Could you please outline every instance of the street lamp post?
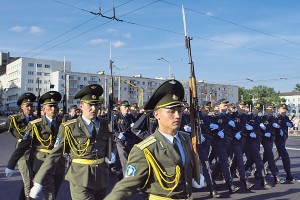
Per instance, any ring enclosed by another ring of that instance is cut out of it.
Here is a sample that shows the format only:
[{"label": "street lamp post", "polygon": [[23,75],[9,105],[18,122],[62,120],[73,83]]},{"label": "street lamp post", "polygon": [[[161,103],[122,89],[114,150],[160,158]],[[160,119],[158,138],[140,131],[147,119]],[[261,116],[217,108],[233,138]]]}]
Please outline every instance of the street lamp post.
[{"label": "street lamp post", "polygon": [[168,63],[169,72],[168,79],[172,79],[171,69],[171,65],[172,63],[181,61],[184,59],[179,59],[171,62],[162,57],[160,58],[159,58],[156,60],[164,61]]}]

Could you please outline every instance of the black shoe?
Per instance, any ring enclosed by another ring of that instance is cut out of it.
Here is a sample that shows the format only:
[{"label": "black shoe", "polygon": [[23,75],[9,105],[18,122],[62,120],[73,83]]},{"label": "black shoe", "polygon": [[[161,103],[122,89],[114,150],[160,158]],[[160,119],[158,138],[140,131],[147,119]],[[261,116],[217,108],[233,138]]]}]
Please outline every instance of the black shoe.
[{"label": "black shoe", "polygon": [[279,176],[275,175],[274,176],[274,184],[280,184],[284,183],[284,179],[283,181]]},{"label": "black shoe", "polygon": [[271,187],[269,183],[267,182],[265,178],[261,178],[261,186],[262,186],[266,189],[270,189]]},{"label": "black shoe", "polygon": [[241,181],[244,185],[247,190],[249,190],[255,185],[251,183],[247,180],[243,179]]},{"label": "black shoe", "polygon": [[210,193],[210,197],[213,198],[219,198],[222,196],[219,194],[218,193],[214,188],[212,185],[207,185],[208,188]]},{"label": "black shoe", "polygon": [[236,192],[241,188],[235,185],[231,182],[226,182],[227,185],[230,193],[232,194]]},{"label": "black shoe", "polygon": [[291,175],[287,175],[289,176],[286,176],[286,181],[290,182],[294,182],[299,181]]}]

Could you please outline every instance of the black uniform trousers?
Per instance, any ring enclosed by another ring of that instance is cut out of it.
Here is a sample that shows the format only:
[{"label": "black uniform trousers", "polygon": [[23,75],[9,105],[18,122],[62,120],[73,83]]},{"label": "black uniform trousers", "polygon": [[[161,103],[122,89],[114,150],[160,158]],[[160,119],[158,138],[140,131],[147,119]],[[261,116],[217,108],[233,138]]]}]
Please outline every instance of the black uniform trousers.
[{"label": "black uniform trousers", "polygon": [[213,179],[220,173],[218,172],[222,172],[224,178],[226,182],[228,181],[232,181],[232,178],[230,172],[230,162],[228,156],[227,139],[223,138],[222,140],[219,136],[214,136],[213,143],[212,142],[213,153],[214,151],[216,158],[217,156],[217,161],[214,168],[212,172],[212,177]]},{"label": "black uniform trousers", "polygon": [[278,169],[275,163],[273,149],[273,140],[272,138],[268,138],[264,137],[261,143],[264,149],[263,158],[263,163],[268,162],[269,168],[272,174],[273,175],[277,175],[279,173],[278,170]]},{"label": "black uniform trousers", "polygon": [[289,155],[287,151],[285,146],[286,142],[286,140],[284,136],[278,136],[275,141],[275,144],[280,157],[282,158],[282,161],[283,167],[285,171],[286,172],[290,172],[291,167]]},{"label": "black uniform trousers", "polygon": [[212,185],[212,179],[211,172],[212,174],[210,167],[209,159],[208,158],[210,150],[210,145],[206,143],[208,142],[206,140],[205,142],[200,144],[198,150],[199,157],[201,164],[203,172],[203,175],[207,184],[208,185]]},{"label": "black uniform trousers", "polygon": [[260,152],[260,143],[259,139],[255,138],[248,138],[245,143],[246,149],[245,147],[245,152],[247,160],[246,159],[245,166],[245,170],[247,170],[255,164],[256,168],[256,172],[260,178],[264,177],[263,169],[263,165],[262,158]]},{"label": "black uniform trousers", "polygon": [[233,138],[231,142],[230,149],[229,148],[230,156],[231,158],[233,163],[236,163],[233,165],[232,166],[235,171],[236,167],[237,167],[240,177],[240,179],[245,179],[245,169],[243,157],[244,142],[242,140],[238,140],[235,138]]}]

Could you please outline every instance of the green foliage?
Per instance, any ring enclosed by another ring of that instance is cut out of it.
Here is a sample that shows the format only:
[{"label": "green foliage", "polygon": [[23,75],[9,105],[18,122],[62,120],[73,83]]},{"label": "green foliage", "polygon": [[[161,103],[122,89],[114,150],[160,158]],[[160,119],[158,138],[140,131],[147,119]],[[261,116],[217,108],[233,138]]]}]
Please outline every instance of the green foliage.
[{"label": "green foliage", "polygon": [[251,102],[252,100],[261,104],[273,103],[277,105],[278,104],[282,102],[284,102],[287,100],[279,98],[279,93],[277,93],[274,89],[266,86],[260,85],[259,86],[255,86],[251,89],[246,89],[243,87],[239,88],[239,100],[242,100],[246,102]]},{"label": "green foliage", "polygon": [[294,88],[293,92],[300,92],[300,84],[296,84]]}]

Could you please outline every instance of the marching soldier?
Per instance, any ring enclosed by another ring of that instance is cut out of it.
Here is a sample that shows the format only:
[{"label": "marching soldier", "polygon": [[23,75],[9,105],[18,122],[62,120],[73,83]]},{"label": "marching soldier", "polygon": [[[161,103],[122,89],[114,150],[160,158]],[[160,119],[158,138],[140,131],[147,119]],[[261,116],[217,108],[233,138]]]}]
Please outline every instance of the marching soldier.
[{"label": "marching soldier", "polygon": [[273,144],[274,140],[275,132],[274,128],[278,127],[280,128],[279,124],[275,122],[275,119],[273,115],[274,108],[274,104],[266,104],[265,108],[266,112],[264,116],[262,116],[260,127],[262,134],[262,141],[261,143],[264,149],[263,156],[263,163],[268,162],[269,167],[272,174],[274,178],[274,183],[276,184],[283,183],[283,181],[279,178],[278,174],[279,172],[277,167],[275,163],[273,149]]},{"label": "marching soldier", "polygon": [[209,160],[209,153],[211,148],[212,138],[213,140],[212,132],[210,129],[210,120],[208,116],[208,114],[211,108],[211,103],[209,102],[203,102],[201,107],[201,111],[199,114],[200,119],[201,137],[201,142],[199,145],[198,151],[199,159],[200,159],[203,171],[203,175],[205,178],[205,182],[206,180],[207,187],[210,193],[210,197],[213,198],[217,198],[222,197],[218,193],[216,189],[216,185],[214,185],[214,181],[212,179],[211,172],[211,168]]},{"label": "marching soldier", "polygon": [[263,165],[262,158],[260,152],[260,143],[261,139],[260,126],[259,126],[261,119],[259,115],[258,115],[261,109],[261,105],[258,103],[253,106],[252,112],[247,118],[247,123],[249,127],[246,132],[246,139],[245,146],[248,148],[245,148],[245,152],[247,159],[246,163],[245,164],[245,170],[248,170],[255,162],[256,171],[255,173],[257,177],[261,180],[261,184],[265,189],[269,189],[271,187],[268,183],[265,178],[265,174],[263,172]]},{"label": "marching soldier", "polygon": [[154,116],[158,121],[158,127],[154,133],[143,141],[133,147],[130,153],[126,169],[125,178],[118,182],[110,193],[105,199],[108,200],[128,199],[133,193],[138,188],[148,194],[150,200],[159,199],[192,199],[192,182],[196,188],[201,188],[194,179],[193,181],[192,167],[199,167],[194,165],[192,154],[192,147],[190,135],[184,132],[178,131],[182,113],[182,101],[184,97],[184,89],[181,83],[175,80],[169,80],[161,85],[153,94],[145,106],[145,110],[154,110]]},{"label": "marching soldier", "polygon": [[158,124],[157,125],[157,121],[154,117],[153,114],[153,110],[149,110],[151,111],[144,111],[144,112],[141,116],[134,124],[131,129],[132,132],[141,139],[143,140],[155,132],[156,129]]},{"label": "marching soldier", "polygon": [[279,128],[275,128],[275,144],[279,155],[282,159],[283,166],[286,173],[286,180],[289,181],[296,181],[296,179],[292,176],[291,171],[291,167],[289,155],[286,149],[285,144],[286,146],[286,141],[288,138],[288,128],[293,126],[288,116],[286,116],[287,106],[286,104],[280,104],[278,107],[278,116],[275,117],[276,122],[279,126]]},{"label": "marching soldier", "polygon": [[240,179],[240,180],[244,185],[247,190],[250,190],[254,185],[251,183],[246,179],[245,168],[243,159],[244,147],[244,141],[245,129],[250,130],[254,129],[253,128],[253,127],[245,123],[247,122],[247,116],[245,113],[245,106],[246,104],[242,101],[240,101],[236,103],[237,109],[237,110],[233,115],[231,119],[232,120],[228,122],[231,127],[230,131],[231,131],[232,136],[232,140],[229,149],[230,147],[230,152],[232,159],[231,172],[235,172],[237,167],[239,173]]},{"label": "marching soldier", "polygon": [[228,189],[230,193],[234,193],[241,189],[237,186],[233,184],[233,180],[230,171],[230,163],[228,155],[228,140],[232,140],[231,134],[229,129],[229,125],[233,123],[233,121],[229,120],[229,118],[227,114],[226,115],[228,101],[225,99],[220,99],[217,103],[219,111],[220,114],[216,115],[213,117],[211,117],[211,121],[210,128],[212,130],[213,134],[213,139],[212,146],[214,154],[217,158],[217,161],[214,168],[212,172],[212,178],[214,179],[221,171],[226,182]]},{"label": "marching soldier", "polygon": [[[31,121],[30,122],[26,134],[20,143],[19,147],[15,151],[12,157],[9,161],[8,166],[11,166],[13,170],[15,166],[20,157],[23,156],[26,151],[30,150],[33,157],[33,171],[35,174],[39,171],[40,167],[47,157],[51,151],[54,145],[54,142],[57,136],[58,128],[61,123],[61,119],[57,117],[58,111],[58,103],[61,99],[61,94],[55,91],[51,91],[42,95],[39,100],[39,104],[43,104],[43,109],[45,113],[41,118]],[[53,200],[57,196],[59,188],[63,180],[64,172],[64,159],[61,159],[60,162],[44,182],[45,187],[43,189],[43,193],[46,200]]]},{"label": "marching soldier", "polygon": [[[17,105],[21,107],[22,112],[14,115],[10,115],[5,123],[1,127],[3,131],[7,131],[11,133],[17,140],[16,149],[18,149],[19,144],[22,140],[24,136],[26,131],[28,131],[28,123],[37,118],[33,114],[33,103],[36,99],[36,96],[32,93],[25,93],[18,98]],[[25,198],[30,200],[29,195],[33,176],[32,167],[32,160],[30,160],[30,152],[28,149],[24,154],[17,162],[19,171],[22,177],[24,186],[23,185],[23,190],[20,191],[20,200]],[[7,177],[10,177],[13,173],[14,166],[8,165],[5,171]]]},{"label": "marching soldier", "polygon": [[63,157],[64,153],[70,153],[71,162],[67,170],[65,179],[69,181],[72,200],[84,200],[93,199],[98,200],[103,199],[106,194],[106,190],[109,180],[109,175],[108,164],[114,163],[115,157],[114,153],[111,154],[111,160],[107,159],[109,137],[111,137],[108,131],[108,124],[106,119],[96,117],[99,106],[99,98],[102,94],[103,90],[101,86],[97,84],[93,84],[85,87],[76,94],[75,99],[81,98],[80,107],[82,111],[82,115],[75,119],[62,123],[59,129],[59,133],[53,149],[48,157],[39,170],[34,179],[34,185],[30,193],[30,197],[35,198],[45,185],[44,182],[56,167],[59,160]]},{"label": "marching soldier", "polygon": [[129,114],[129,110],[130,106],[128,100],[127,102],[126,100],[121,102],[120,107],[120,113],[116,115],[114,125],[114,129],[116,141],[116,144],[120,161],[121,163],[123,175],[125,174],[126,166],[127,161],[129,153],[134,145],[141,141],[142,140],[138,137],[133,133],[132,134],[131,128],[134,124],[135,120],[131,114]]}]

